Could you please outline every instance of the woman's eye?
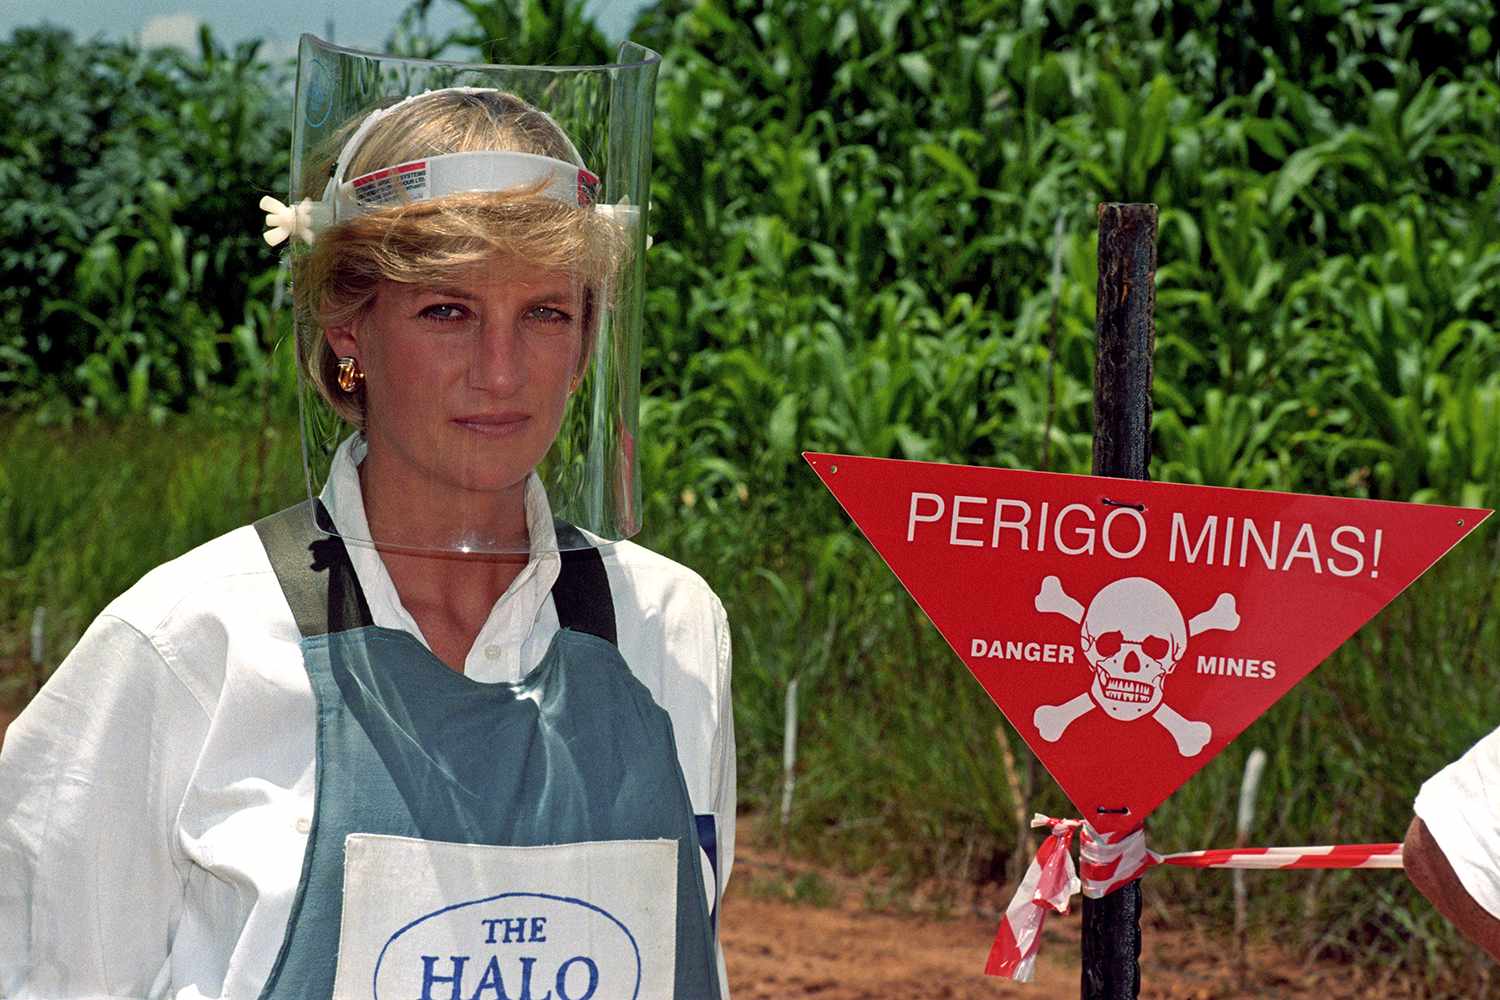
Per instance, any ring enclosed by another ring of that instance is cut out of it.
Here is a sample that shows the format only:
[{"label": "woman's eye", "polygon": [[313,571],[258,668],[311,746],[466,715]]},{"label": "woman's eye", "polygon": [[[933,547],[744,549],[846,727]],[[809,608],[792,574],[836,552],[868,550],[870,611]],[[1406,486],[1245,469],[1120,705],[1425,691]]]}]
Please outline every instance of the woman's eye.
[{"label": "woman's eye", "polygon": [[546,323],[571,324],[572,316],[566,311],[551,306],[539,306],[533,308],[530,312],[531,317]]},{"label": "woman's eye", "polygon": [[434,320],[440,322],[451,322],[464,319],[468,312],[463,306],[450,303],[438,303],[423,308],[419,314],[422,318]]}]

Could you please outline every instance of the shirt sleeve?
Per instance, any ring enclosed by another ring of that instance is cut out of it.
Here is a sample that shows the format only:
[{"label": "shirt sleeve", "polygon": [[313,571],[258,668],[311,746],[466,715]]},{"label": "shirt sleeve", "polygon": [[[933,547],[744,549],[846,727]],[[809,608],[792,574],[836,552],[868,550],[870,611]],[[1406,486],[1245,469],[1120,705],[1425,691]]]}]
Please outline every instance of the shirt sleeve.
[{"label": "shirt sleeve", "polygon": [[1489,913],[1500,920],[1500,728],[1480,740],[1463,756],[1424,783],[1415,801],[1415,813],[1422,819],[1469,895]]},{"label": "shirt sleeve", "polygon": [[[713,601],[716,648],[717,703],[719,708],[719,720],[711,748],[713,803],[717,833],[718,858],[716,918],[720,911],[732,866],[734,853],[737,787],[736,755],[731,677],[732,657],[731,636],[726,614],[716,596]],[[722,996],[728,1000],[729,986],[722,946],[715,932]]]},{"label": "shirt sleeve", "polygon": [[158,997],[168,990],[170,945],[178,919],[187,867],[175,835],[178,807],[207,731],[208,714],[148,638],[124,621],[107,615],[96,620],[38,695],[6,733],[0,752],[0,995],[11,1000]]}]

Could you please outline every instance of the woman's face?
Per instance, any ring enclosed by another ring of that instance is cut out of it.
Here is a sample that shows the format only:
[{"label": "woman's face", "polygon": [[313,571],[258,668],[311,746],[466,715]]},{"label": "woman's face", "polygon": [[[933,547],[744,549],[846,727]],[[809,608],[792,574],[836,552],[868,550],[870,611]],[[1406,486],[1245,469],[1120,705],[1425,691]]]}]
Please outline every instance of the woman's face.
[{"label": "woman's face", "polygon": [[514,262],[478,265],[454,280],[427,285],[381,282],[371,308],[351,326],[326,331],[337,354],[353,356],[365,373],[365,430],[370,456],[399,489],[434,489],[438,498],[456,491],[497,492],[517,490],[552,445],[583,362],[585,291],[574,275]]}]

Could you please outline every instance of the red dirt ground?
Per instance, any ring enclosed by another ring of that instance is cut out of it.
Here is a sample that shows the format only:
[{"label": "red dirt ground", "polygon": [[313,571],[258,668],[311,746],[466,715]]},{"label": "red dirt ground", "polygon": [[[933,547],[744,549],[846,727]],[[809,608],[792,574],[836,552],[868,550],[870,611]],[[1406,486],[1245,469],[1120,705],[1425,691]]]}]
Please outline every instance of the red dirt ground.
[{"label": "red dirt ground", "polygon": [[[995,904],[993,916],[964,915],[950,919],[868,911],[872,882],[841,877],[747,843],[737,846],[734,873],[724,905],[722,934],[734,1000],[786,1000],[805,996],[828,1000],[968,1000],[972,998],[1066,998],[1079,996],[1080,922],[1076,905],[1071,914],[1048,919],[1034,981],[1024,985],[985,977],[982,972],[1004,902]],[[1143,934],[1141,997],[1177,1000],[1224,1000],[1247,997],[1287,1000],[1384,1000],[1435,997],[1417,981],[1376,981],[1345,964],[1309,964],[1270,945],[1251,946],[1248,975],[1242,985],[1226,941],[1191,931],[1147,926]],[[812,878],[813,872],[828,906],[792,903],[793,886]],[[1492,976],[1490,985],[1463,994],[1474,999],[1500,995],[1500,977]],[[741,827],[754,827],[747,816]]]}]

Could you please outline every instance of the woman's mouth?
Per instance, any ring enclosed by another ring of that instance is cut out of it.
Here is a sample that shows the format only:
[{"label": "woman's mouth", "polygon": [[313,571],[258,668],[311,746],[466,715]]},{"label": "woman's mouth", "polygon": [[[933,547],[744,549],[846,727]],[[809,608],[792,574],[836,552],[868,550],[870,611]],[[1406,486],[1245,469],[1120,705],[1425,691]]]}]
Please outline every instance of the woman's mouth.
[{"label": "woman's mouth", "polygon": [[530,421],[530,414],[517,411],[504,411],[495,413],[472,414],[454,418],[452,422],[463,429],[474,433],[492,436],[503,436],[516,433],[525,427]]}]

